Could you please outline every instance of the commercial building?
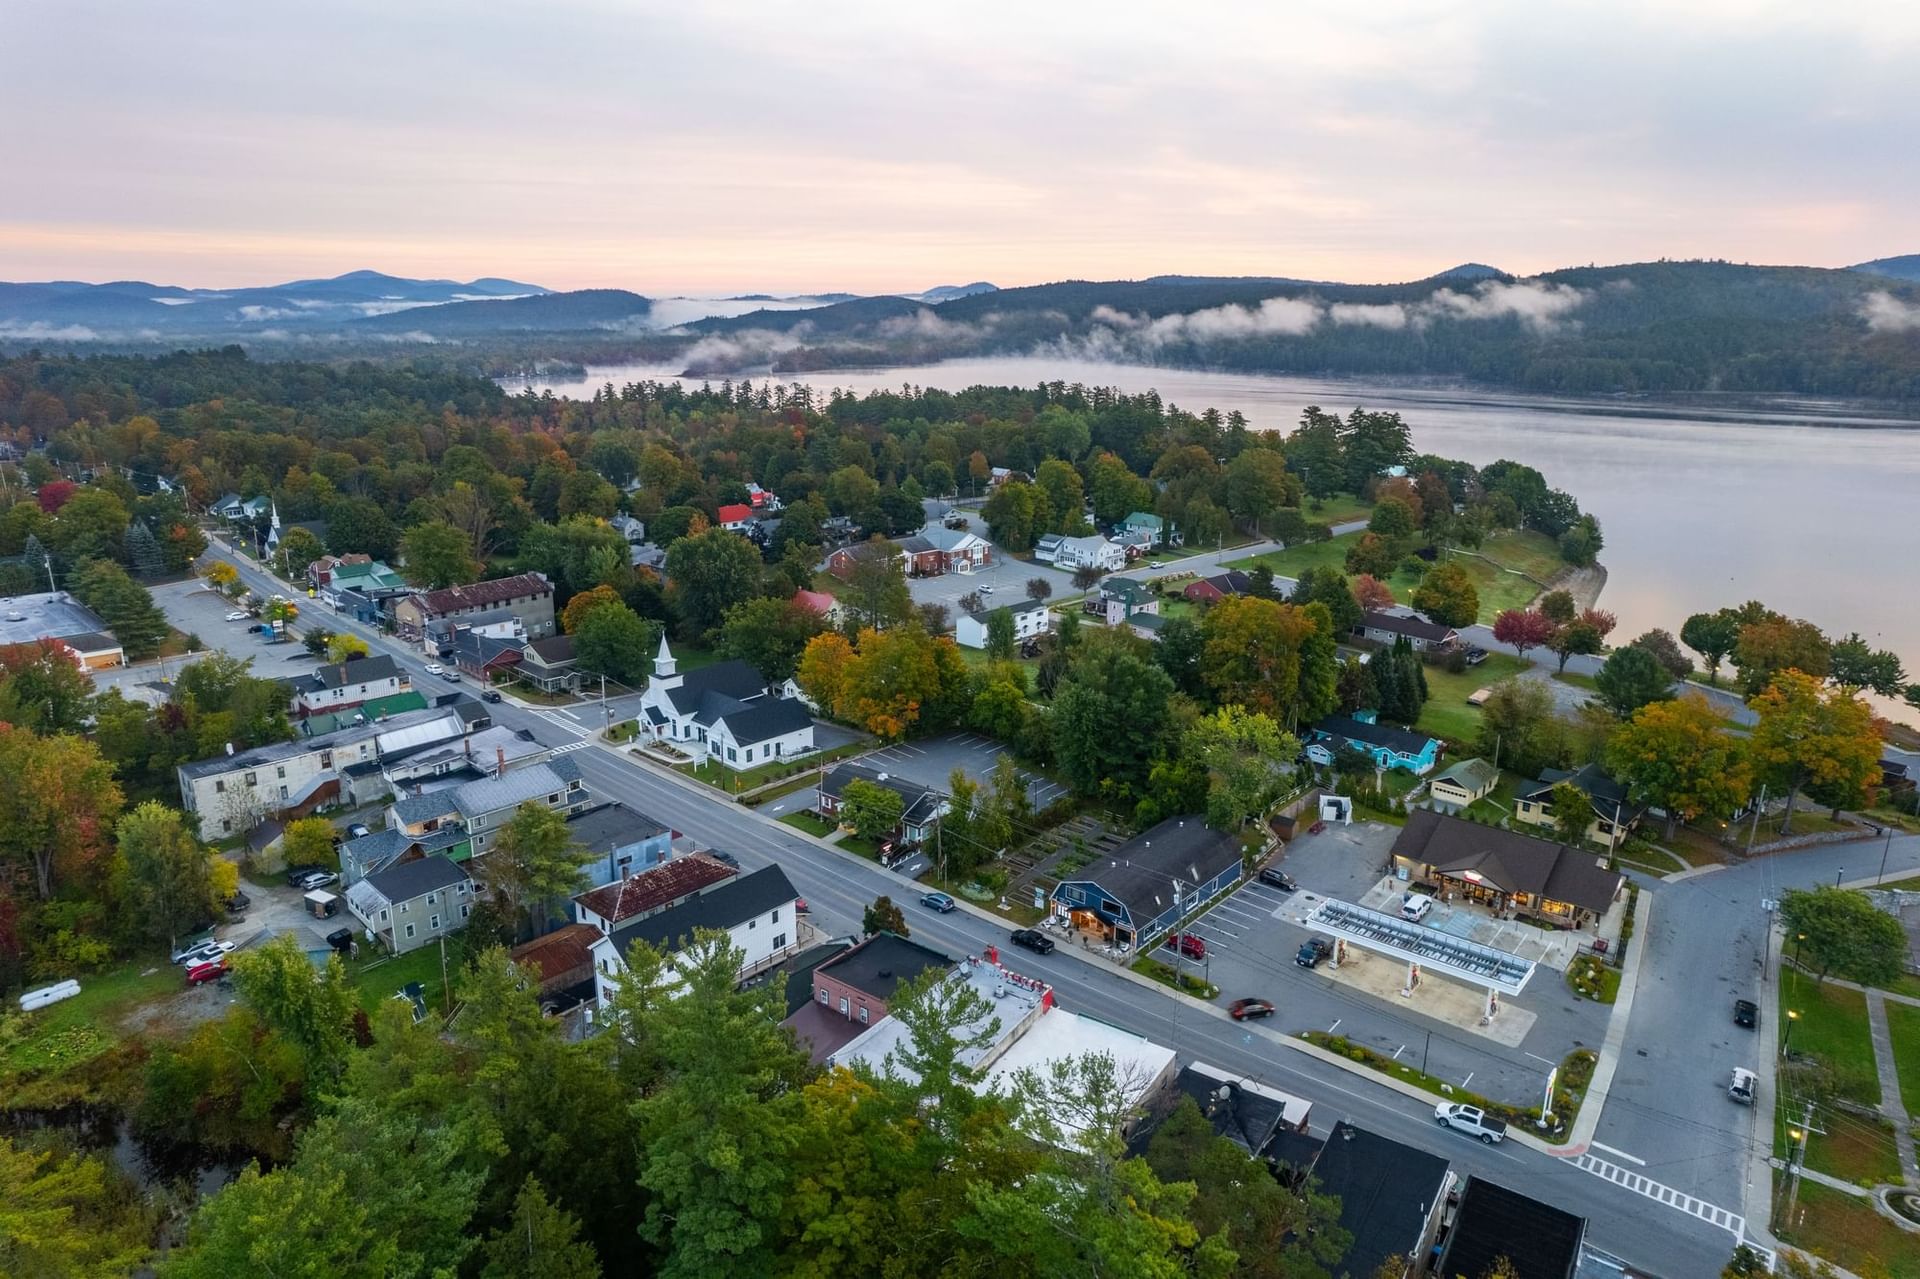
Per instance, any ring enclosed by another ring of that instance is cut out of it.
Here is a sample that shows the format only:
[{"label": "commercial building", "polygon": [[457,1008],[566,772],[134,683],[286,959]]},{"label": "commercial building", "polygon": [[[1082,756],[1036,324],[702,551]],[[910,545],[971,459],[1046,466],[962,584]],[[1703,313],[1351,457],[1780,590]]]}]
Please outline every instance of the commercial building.
[{"label": "commercial building", "polygon": [[83,669],[90,671],[126,664],[121,643],[108,632],[106,621],[66,591],[52,591],[0,598],[0,648],[52,640],[72,654]]},{"label": "commercial building", "polygon": [[[626,955],[635,942],[642,940],[670,956],[689,944],[697,933],[710,930],[722,932],[743,957],[738,975],[743,979],[777,964],[801,948],[801,921],[797,911],[799,897],[782,867],[770,866],[714,886],[668,908],[617,924],[594,944],[596,1000],[604,1008],[627,975]],[[673,868],[675,861],[651,873]]]},{"label": "commercial building", "polygon": [[1055,923],[1115,945],[1138,946],[1151,943],[1174,926],[1184,915],[1235,884],[1244,871],[1239,837],[1209,827],[1199,814],[1167,819],[1076,872],[1053,888],[1052,905]]},{"label": "commercial building", "polygon": [[526,636],[537,640],[555,632],[553,587],[542,574],[532,572],[409,595],[396,600],[390,605],[395,631],[403,638],[417,642],[425,640],[428,624],[435,620],[465,617],[503,609],[512,612],[523,623]]},{"label": "commercial building", "polygon": [[1624,887],[1624,875],[1606,868],[1606,857],[1525,835],[1448,816],[1429,809],[1415,809],[1392,846],[1392,860],[1414,880],[1487,906],[1496,912],[1533,916],[1560,927],[1579,928],[1605,915]]}]

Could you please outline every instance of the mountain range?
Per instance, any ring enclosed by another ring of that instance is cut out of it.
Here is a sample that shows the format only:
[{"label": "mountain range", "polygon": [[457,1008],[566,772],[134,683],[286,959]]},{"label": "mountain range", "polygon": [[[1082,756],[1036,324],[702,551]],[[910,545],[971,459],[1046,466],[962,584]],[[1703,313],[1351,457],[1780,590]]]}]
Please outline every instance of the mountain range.
[{"label": "mountain range", "polygon": [[1070,280],[1032,286],[942,285],[917,294],[649,298],[617,288],[560,292],[509,279],[415,280],[368,271],[252,288],[209,290],[126,281],[0,284],[0,344],[134,349],[239,342],[268,357],[324,341],[341,356],[365,357],[442,346],[481,372],[548,362],[673,364],[692,376],[764,376],[835,368],[913,365],[960,357],[1021,354],[1263,373],[1445,379],[1563,394],[1792,393],[1864,397],[1920,405],[1920,254],[1833,269],[1692,260],[1569,268],[1521,278],[1485,263],[1466,263],[1410,283],[1361,285],[1278,276],[1159,275],[1137,280]]}]

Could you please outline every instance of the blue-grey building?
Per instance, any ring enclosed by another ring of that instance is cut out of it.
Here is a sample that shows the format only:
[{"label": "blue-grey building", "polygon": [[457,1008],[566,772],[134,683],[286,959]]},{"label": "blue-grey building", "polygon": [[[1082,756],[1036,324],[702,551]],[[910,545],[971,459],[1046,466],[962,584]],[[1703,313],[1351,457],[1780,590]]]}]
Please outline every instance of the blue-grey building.
[{"label": "blue-grey building", "polygon": [[1316,763],[1325,766],[1331,765],[1338,750],[1344,745],[1369,756],[1377,768],[1400,770],[1423,776],[1436,765],[1440,749],[1439,741],[1423,733],[1373,722],[1374,711],[1361,711],[1352,716],[1328,716],[1310,728],[1306,755]]},{"label": "blue-grey building", "polygon": [[583,891],[619,881],[669,860],[673,833],[666,825],[644,814],[619,803],[608,803],[568,817],[568,831],[573,843],[596,854],[582,866]]},{"label": "blue-grey building", "polygon": [[1066,915],[1073,927],[1119,944],[1150,944],[1206,901],[1230,888],[1244,873],[1240,841],[1236,835],[1208,827],[1200,814],[1166,819],[1075,874],[1079,877],[1061,882],[1053,891],[1054,913]]}]

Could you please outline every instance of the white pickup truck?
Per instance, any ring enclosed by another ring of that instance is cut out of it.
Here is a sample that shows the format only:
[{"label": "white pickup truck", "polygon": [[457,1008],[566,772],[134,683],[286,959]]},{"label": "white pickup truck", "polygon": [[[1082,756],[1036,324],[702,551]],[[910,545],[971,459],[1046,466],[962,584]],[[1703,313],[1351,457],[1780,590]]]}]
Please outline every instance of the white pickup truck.
[{"label": "white pickup truck", "polygon": [[1504,1140],[1507,1126],[1503,1121],[1485,1114],[1480,1108],[1456,1103],[1439,1103],[1435,1109],[1435,1120],[1442,1126],[1476,1136],[1484,1143],[1491,1145]]}]

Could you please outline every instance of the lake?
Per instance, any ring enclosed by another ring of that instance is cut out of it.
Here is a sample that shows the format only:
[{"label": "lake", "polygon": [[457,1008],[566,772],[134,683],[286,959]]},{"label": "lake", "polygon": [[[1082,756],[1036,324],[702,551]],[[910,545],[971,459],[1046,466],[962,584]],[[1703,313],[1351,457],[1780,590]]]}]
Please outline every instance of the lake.
[{"label": "lake", "polygon": [[[1559,400],[1494,391],[1220,373],[1007,356],[925,366],[781,376],[776,381],[864,391],[913,385],[958,390],[975,384],[1029,386],[1056,380],[1160,393],[1165,402],[1190,410],[1240,410],[1256,428],[1289,431],[1308,404],[1343,413],[1354,406],[1401,411],[1411,428],[1416,449],[1483,465],[1506,457],[1535,467],[1600,519],[1607,543],[1600,558],[1611,574],[1601,603],[1620,617],[1620,638],[1657,626],[1676,632],[1687,614],[1755,598],[1839,636],[1856,629],[1873,644],[1900,653],[1912,678],[1920,678],[1920,427],[1910,419],[1880,418],[1843,402],[1806,402],[1749,411],[1721,407],[1700,411],[1621,402]],[[593,369],[585,378],[532,383],[557,395],[585,398],[604,384],[673,377],[674,370],[636,366]]]}]

